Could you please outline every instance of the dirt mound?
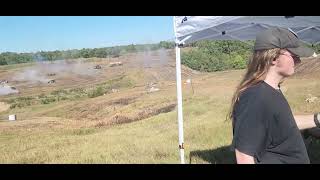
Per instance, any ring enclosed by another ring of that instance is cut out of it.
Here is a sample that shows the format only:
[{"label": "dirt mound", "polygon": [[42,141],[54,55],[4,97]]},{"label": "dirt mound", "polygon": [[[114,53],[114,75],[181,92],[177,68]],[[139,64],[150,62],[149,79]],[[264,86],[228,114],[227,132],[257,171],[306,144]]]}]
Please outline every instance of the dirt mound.
[{"label": "dirt mound", "polygon": [[145,119],[163,113],[171,112],[172,111],[176,108],[176,104],[174,103],[170,103],[172,104],[167,104],[161,105],[158,107],[149,107],[138,112],[131,116],[127,116],[119,114],[114,115],[109,121],[108,124],[119,124],[128,123]]},{"label": "dirt mound", "polygon": [[295,76],[313,76],[311,75],[319,76],[320,68],[320,57],[315,57],[317,58],[311,58],[303,59],[301,63],[301,64],[298,65],[295,70]]}]

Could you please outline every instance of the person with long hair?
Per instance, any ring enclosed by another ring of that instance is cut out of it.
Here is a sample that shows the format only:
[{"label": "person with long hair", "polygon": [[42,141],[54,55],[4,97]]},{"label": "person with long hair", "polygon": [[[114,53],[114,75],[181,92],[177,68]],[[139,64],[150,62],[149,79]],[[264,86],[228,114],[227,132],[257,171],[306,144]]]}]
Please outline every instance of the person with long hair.
[{"label": "person with long hair", "polygon": [[253,54],[247,65],[247,70],[243,78],[237,88],[232,99],[230,111],[228,116],[232,121],[233,135],[232,146],[235,152],[236,160],[237,164],[258,164],[265,163],[269,164],[288,163],[301,164],[310,163],[306,147],[300,131],[311,128],[320,127],[320,117],[319,113],[307,115],[294,116],[288,103],[281,91],[280,84],[288,77],[294,74],[294,67],[301,62],[300,57],[309,57],[315,52],[304,46],[295,33],[289,29],[273,27],[257,34],[253,50]]}]

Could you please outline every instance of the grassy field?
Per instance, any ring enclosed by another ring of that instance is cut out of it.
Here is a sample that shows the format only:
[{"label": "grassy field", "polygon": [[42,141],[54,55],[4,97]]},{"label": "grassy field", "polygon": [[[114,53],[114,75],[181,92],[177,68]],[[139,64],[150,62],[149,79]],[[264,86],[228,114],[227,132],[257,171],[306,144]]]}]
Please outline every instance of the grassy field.
[{"label": "grassy field", "polygon": [[[38,103],[19,108],[13,108],[0,112],[0,149],[1,153],[0,163],[25,163],[29,164],[38,163],[124,163],[171,164],[180,163],[178,144],[178,128],[176,108],[176,86],[174,81],[162,81],[158,83],[159,91],[150,93],[137,81],[148,76],[138,71],[131,71],[127,74],[130,81],[130,86],[119,87],[120,91],[115,93],[109,93],[92,98],[86,97],[75,99],[67,99],[46,104]],[[235,70],[212,73],[202,73],[192,76],[193,91],[190,84],[183,84],[184,141],[186,163],[199,164],[234,163],[234,154],[228,149],[232,139],[231,123],[225,120],[231,98],[235,88],[244,72],[243,70]],[[320,102],[308,103],[304,101],[309,95],[320,97],[320,83],[318,74],[314,74],[306,76],[294,76],[283,83],[282,88],[295,114],[312,113],[319,110]],[[310,158],[314,164],[320,162],[319,142],[315,139],[309,147]],[[17,114],[17,121],[7,122],[7,114]],[[191,76],[183,76],[184,80]],[[155,74],[162,74],[158,70]]]}]

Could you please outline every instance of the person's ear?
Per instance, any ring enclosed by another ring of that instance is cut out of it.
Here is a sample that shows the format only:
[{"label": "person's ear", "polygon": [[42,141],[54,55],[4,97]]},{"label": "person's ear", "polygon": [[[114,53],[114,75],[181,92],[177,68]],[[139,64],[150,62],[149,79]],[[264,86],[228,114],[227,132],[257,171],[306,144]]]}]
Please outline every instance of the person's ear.
[{"label": "person's ear", "polygon": [[271,62],[271,65],[276,65],[278,61],[278,58],[274,58]]}]

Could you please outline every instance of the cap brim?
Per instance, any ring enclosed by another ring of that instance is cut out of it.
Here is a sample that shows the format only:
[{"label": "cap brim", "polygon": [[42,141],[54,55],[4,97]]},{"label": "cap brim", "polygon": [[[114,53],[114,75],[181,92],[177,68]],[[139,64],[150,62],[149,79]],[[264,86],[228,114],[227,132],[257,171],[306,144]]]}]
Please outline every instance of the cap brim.
[{"label": "cap brim", "polygon": [[288,50],[294,54],[299,56],[302,57],[309,57],[311,56],[316,52],[312,49],[307,47],[301,42],[300,41],[300,46],[296,48],[287,48]]}]

